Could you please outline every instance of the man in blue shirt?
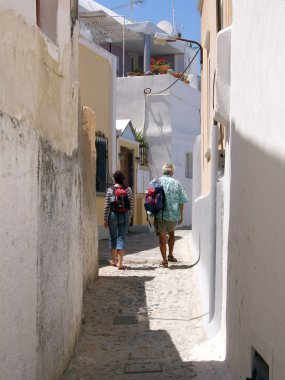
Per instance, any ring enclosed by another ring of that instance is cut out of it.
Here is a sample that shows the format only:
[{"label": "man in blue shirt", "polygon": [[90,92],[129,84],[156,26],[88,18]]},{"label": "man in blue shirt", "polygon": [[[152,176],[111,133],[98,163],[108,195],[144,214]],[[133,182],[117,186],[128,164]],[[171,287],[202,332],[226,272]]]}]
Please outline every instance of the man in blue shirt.
[{"label": "man in blue shirt", "polygon": [[[163,261],[161,262],[160,266],[167,268],[168,266],[168,261],[173,262],[177,262],[177,259],[173,256],[173,252],[175,240],[175,228],[177,224],[181,224],[183,220],[183,209],[184,203],[188,202],[189,200],[180,182],[172,177],[174,173],[175,168],[172,163],[165,163],[162,167],[162,175],[159,179],[159,182],[163,187],[165,194],[165,201],[164,210],[159,212],[156,217],[156,221],[154,224],[155,231],[159,236],[160,251],[162,256]],[[169,251],[167,259],[167,243]],[[168,240],[167,242],[167,236],[168,234]]]}]

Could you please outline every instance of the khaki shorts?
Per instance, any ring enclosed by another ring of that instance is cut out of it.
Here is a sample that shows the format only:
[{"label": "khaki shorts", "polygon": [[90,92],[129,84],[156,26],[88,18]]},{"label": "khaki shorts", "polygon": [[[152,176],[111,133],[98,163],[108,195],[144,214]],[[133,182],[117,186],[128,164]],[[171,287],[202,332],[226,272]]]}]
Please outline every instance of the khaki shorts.
[{"label": "khaki shorts", "polygon": [[172,232],[174,231],[177,224],[177,222],[175,221],[164,220],[156,218],[155,218],[153,223],[155,230],[156,233],[163,232]]}]

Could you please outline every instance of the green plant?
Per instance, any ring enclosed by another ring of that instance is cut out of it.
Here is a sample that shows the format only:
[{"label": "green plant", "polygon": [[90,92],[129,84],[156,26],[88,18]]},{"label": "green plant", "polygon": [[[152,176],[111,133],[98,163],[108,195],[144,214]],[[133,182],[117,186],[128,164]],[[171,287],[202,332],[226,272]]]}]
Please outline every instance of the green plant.
[{"label": "green plant", "polygon": [[160,58],[156,60],[153,58],[151,58],[150,70],[153,72],[157,71],[158,69],[158,67],[162,66],[166,66],[170,67],[170,64],[166,59]]},{"label": "green plant", "polygon": [[144,72],[142,71],[144,70],[140,67],[135,67],[133,71],[133,72],[138,73]]},{"label": "green plant", "polygon": [[134,130],[137,142],[139,142],[139,156],[137,157],[139,165],[148,165],[148,149],[149,149],[147,140],[143,133],[139,131],[134,128]]},{"label": "green plant", "polygon": [[143,145],[147,145],[147,140],[145,136],[144,137],[143,133],[134,128],[134,132],[135,132],[136,139],[139,143]]}]

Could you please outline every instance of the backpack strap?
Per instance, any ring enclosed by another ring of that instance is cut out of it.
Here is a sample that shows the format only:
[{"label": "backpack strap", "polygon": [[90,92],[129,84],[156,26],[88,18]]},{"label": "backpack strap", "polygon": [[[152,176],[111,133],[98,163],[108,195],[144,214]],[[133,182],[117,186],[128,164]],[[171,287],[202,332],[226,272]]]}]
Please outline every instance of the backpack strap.
[{"label": "backpack strap", "polygon": [[[165,194],[164,189],[159,180],[159,177],[156,177],[155,180],[156,183],[161,185],[163,189],[162,191],[163,193],[163,207],[161,211],[162,216],[162,220],[163,220],[163,216],[165,203]],[[156,223],[157,225],[157,220]],[[158,225],[157,228],[158,230]]]}]

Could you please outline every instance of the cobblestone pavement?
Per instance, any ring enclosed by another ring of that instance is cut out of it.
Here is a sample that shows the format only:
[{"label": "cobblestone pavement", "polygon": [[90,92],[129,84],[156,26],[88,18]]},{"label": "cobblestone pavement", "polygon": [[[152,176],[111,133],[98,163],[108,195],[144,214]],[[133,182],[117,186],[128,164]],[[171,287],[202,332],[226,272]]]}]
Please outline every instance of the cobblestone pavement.
[{"label": "cobblestone pavement", "polygon": [[107,239],[99,242],[99,253],[100,265],[99,278],[88,286],[84,298],[84,312],[85,322],[73,356],[68,367],[62,376],[62,380],[99,380],[103,379],[128,380],[150,379],[154,380],[183,379],[222,380],[223,357],[223,345],[217,340],[207,341],[202,325],[202,316],[197,283],[197,268],[191,257],[191,230],[176,230],[176,239],[174,254],[179,262],[170,264],[168,269],[158,267],[161,260],[157,235],[149,233],[129,233],[128,238],[128,251],[124,260],[127,270],[120,270],[108,264],[109,255]]}]

